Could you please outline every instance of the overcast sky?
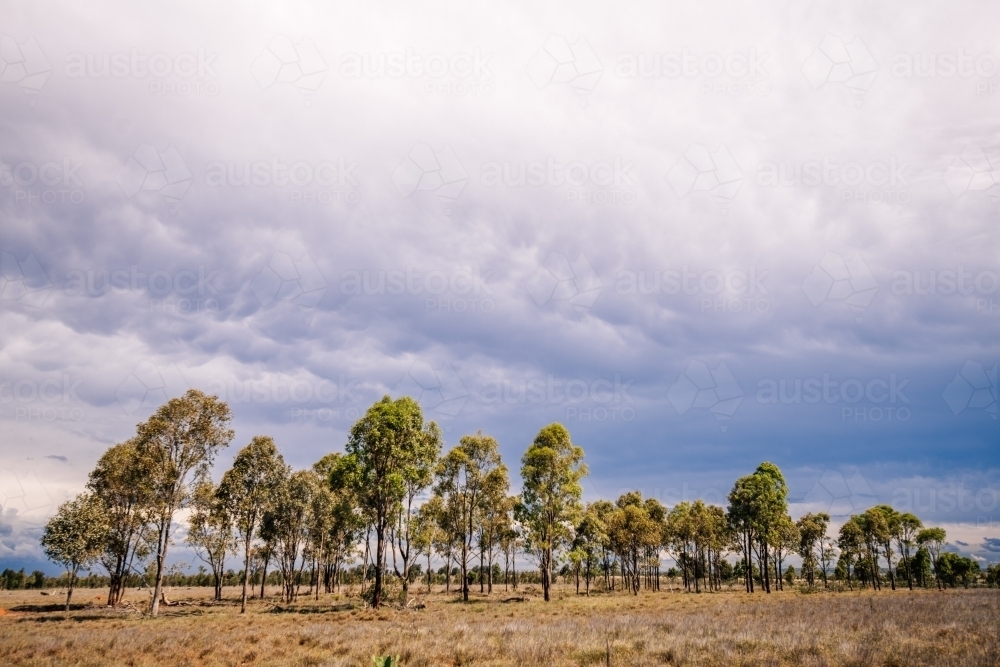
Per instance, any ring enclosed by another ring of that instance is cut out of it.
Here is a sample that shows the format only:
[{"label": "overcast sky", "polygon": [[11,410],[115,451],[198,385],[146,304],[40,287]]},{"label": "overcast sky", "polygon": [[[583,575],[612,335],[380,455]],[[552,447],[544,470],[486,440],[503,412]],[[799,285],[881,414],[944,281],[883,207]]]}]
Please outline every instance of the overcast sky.
[{"label": "overcast sky", "polygon": [[39,527],[61,501],[80,491],[96,458],[168,398],[193,387],[219,394],[233,407],[236,436],[220,467],[255,434],[272,434],[289,462],[302,468],[343,446],[351,423],[382,395],[413,395],[445,431],[448,446],[476,428],[497,436],[516,483],[520,455],[542,425],[562,421],[587,453],[587,499],[638,489],[669,504],[701,497],[721,504],[736,478],[768,459],[786,472],[795,516],[810,509],[842,517],[882,501],[946,527],[954,547],[988,561],[1000,559],[1000,434],[998,430],[1000,147],[996,120],[1000,104],[1000,7],[989,3],[915,8],[912,3],[832,3],[829,9],[768,2],[473,4],[418,7],[403,3],[90,3],[4,3],[0,62],[0,565],[37,565]]}]

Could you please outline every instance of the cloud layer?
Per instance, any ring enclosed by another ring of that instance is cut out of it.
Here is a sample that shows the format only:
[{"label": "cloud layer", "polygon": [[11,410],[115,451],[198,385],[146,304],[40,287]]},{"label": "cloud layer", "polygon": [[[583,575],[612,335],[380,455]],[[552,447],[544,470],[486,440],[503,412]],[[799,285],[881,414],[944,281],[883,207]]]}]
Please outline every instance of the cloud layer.
[{"label": "cloud layer", "polygon": [[561,420],[587,452],[593,498],[637,487],[668,502],[699,496],[722,502],[733,480],[767,458],[787,471],[797,508],[852,508],[888,501],[946,525],[976,553],[995,560],[999,489],[997,403],[1000,148],[994,121],[1000,96],[1000,41],[990,29],[998,9],[915,8],[901,3],[789,9],[778,3],[640,4],[622,8],[574,5],[433,7],[198,4],[158,7],[105,2],[82,9],[28,2],[10,9],[2,28],[0,102],[0,438],[0,560],[29,559],[36,528],[61,500],[80,489],[95,459],[168,397],[195,386],[227,398],[236,414],[237,446],[259,432],[274,435],[289,460],[302,467],[343,445],[348,427],[383,393],[415,395],[452,441],[477,427],[497,435],[511,468],[540,426]]}]

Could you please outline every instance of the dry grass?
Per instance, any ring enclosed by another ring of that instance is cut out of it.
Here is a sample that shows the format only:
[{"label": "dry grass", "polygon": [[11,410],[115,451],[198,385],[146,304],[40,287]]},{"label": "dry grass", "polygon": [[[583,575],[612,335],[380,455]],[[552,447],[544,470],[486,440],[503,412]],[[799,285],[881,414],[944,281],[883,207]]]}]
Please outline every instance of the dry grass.
[{"label": "dry grass", "polygon": [[[342,596],[326,596],[320,603],[304,602],[289,611],[258,603],[242,618],[233,602],[215,606],[207,601],[208,590],[176,589],[170,597],[189,604],[167,608],[160,619],[103,609],[97,591],[79,591],[77,608],[67,614],[57,609],[58,596],[40,597],[38,592],[0,592],[0,606],[9,612],[0,616],[0,665],[104,665],[277,666],[370,665],[374,654],[400,654],[405,667],[436,665],[607,665],[609,653],[611,665],[777,665],[992,666],[1000,664],[1000,592],[993,590],[919,591],[752,595],[737,592],[708,594],[650,593],[635,597],[619,594],[578,597],[566,589],[548,605],[529,592],[529,601],[504,603],[505,592],[464,604],[440,593],[421,597],[426,609],[366,611]],[[130,593],[132,600],[145,599],[137,592]]]}]

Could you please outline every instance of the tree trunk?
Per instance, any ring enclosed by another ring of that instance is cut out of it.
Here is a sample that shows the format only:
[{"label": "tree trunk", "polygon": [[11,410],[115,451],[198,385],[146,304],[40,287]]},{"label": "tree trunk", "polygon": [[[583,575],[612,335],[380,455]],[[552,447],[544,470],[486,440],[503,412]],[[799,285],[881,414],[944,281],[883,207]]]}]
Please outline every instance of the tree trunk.
[{"label": "tree trunk", "polygon": [[71,598],[76,578],[77,568],[74,567],[70,573],[68,590],[65,605],[65,611],[68,612],[70,611],[70,606]]},{"label": "tree trunk", "polygon": [[169,541],[169,529],[173,512],[171,508],[170,512],[165,512],[164,519],[162,520],[158,538],[156,562],[156,570],[155,583],[151,608],[151,617],[156,617],[158,613],[167,552]]},{"label": "tree trunk", "polygon": [[541,575],[542,573],[543,598],[546,602],[550,601],[551,569],[550,571],[551,551],[547,548],[543,549]]},{"label": "tree trunk", "polygon": [[384,534],[385,530],[384,526],[380,525],[376,527],[376,555],[375,560],[376,564],[374,586],[372,598],[372,608],[378,609],[381,603],[382,587],[383,580],[382,567],[384,559]]}]

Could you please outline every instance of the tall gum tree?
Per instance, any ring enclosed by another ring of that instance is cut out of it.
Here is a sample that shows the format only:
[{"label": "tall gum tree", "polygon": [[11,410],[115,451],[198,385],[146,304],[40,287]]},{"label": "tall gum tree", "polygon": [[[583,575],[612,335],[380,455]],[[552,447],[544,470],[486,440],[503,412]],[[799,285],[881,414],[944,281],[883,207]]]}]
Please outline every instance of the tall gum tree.
[{"label": "tall gum tree", "polygon": [[571,540],[574,525],[582,513],[581,497],[582,493],[581,480],[589,471],[583,462],[584,450],[572,443],[567,429],[561,424],[553,423],[540,431],[521,459],[523,488],[516,514],[526,533],[526,544],[537,556],[542,582],[544,600],[549,602],[554,555]]},{"label": "tall gum tree", "polygon": [[152,461],[152,520],[157,529],[157,542],[155,552],[155,582],[150,616],[156,617],[159,609],[173,517],[187,499],[191,482],[207,474],[218,451],[228,445],[234,434],[228,427],[231,420],[231,414],[227,404],[216,397],[207,395],[197,390],[189,390],[183,397],[171,399],[157,410],[148,420],[137,427],[136,443],[140,451]]},{"label": "tall gum tree", "polygon": [[218,492],[231,518],[244,552],[244,563],[241,602],[241,613],[246,613],[251,556],[255,535],[267,506],[273,499],[282,481],[290,473],[272,438],[265,436],[255,436],[250,443],[238,452],[231,468],[224,473]]},{"label": "tall gum tree", "polygon": [[394,401],[388,395],[369,408],[366,413],[352,428],[346,448],[346,457],[354,471],[350,477],[353,483],[355,496],[363,512],[371,523],[376,539],[374,582],[371,597],[371,605],[377,609],[382,603],[386,545],[390,523],[396,519],[398,509],[406,498],[409,481],[421,465],[421,458],[425,452],[430,426],[425,426],[420,406],[412,398],[404,397]]}]

